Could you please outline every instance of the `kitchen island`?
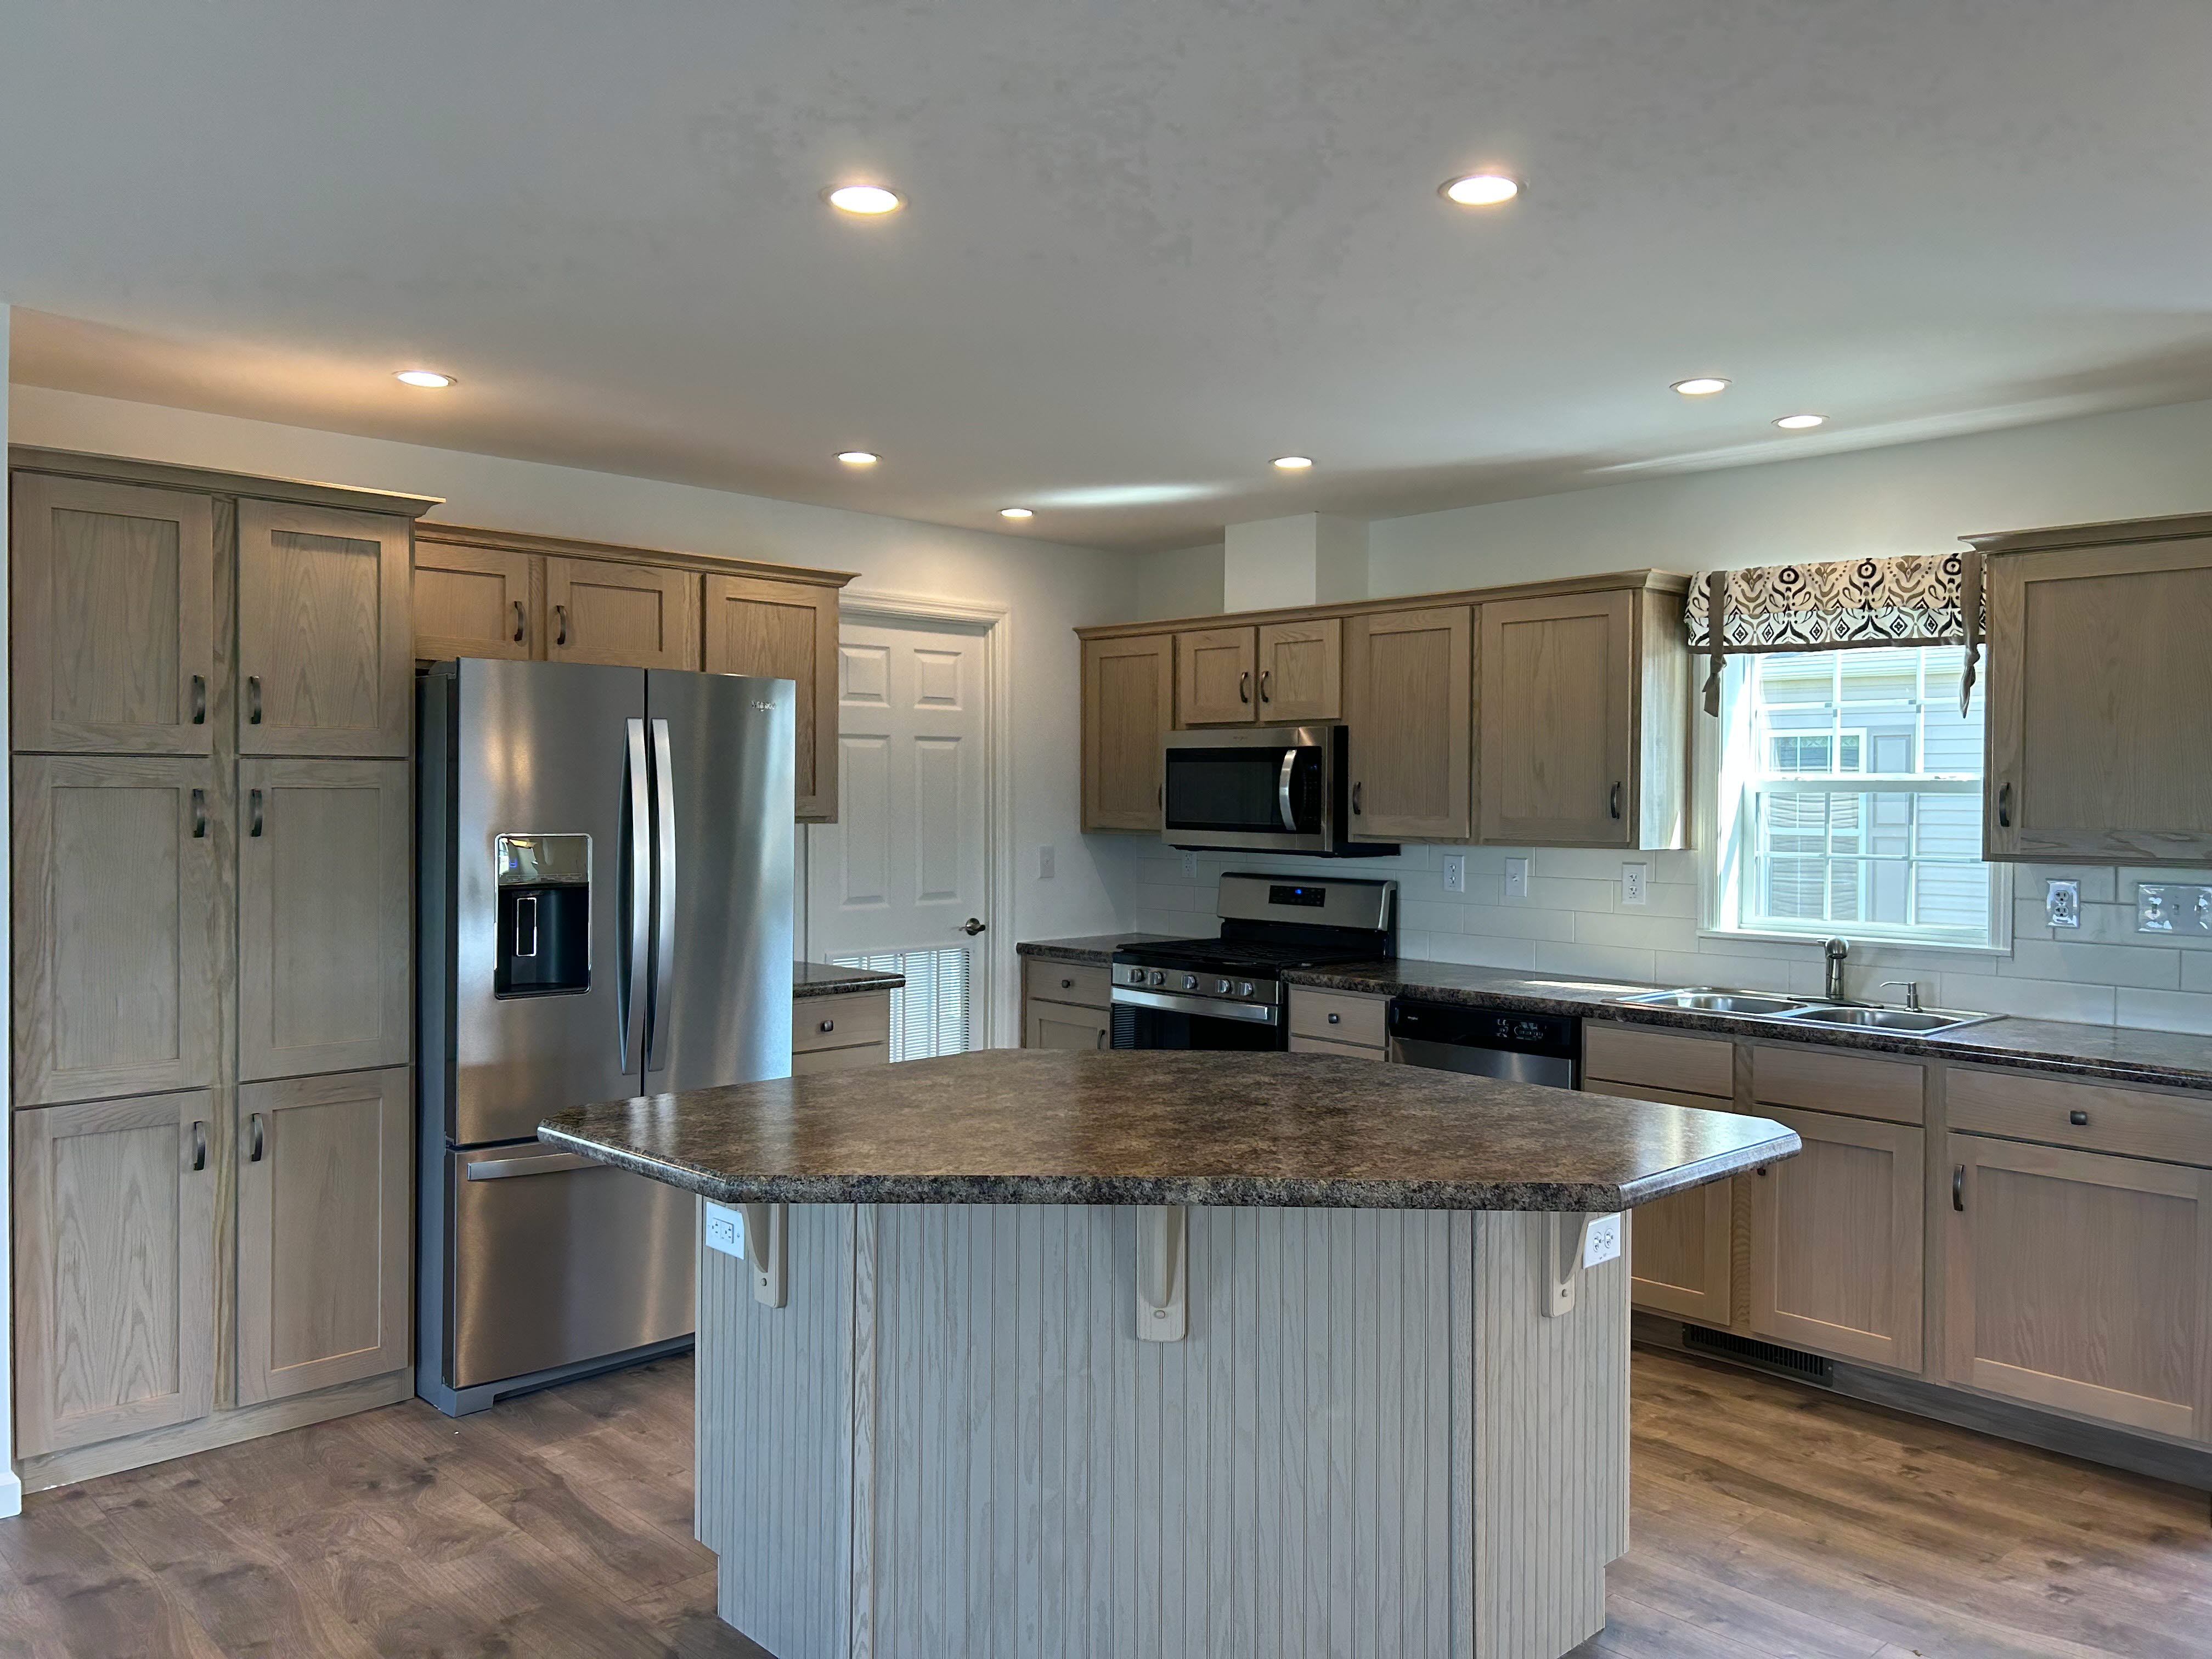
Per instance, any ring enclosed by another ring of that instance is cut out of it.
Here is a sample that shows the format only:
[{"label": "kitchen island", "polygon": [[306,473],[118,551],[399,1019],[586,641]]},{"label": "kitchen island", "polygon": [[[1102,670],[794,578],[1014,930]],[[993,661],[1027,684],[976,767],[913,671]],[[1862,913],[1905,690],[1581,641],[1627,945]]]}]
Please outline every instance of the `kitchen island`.
[{"label": "kitchen island", "polygon": [[891,1067],[616,1102],[548,1118],[541,1139],[738,1208],[746,1259],[702,1248],[699,1316],[697,1530],[719,1557],[720,1614],[780,1659],[871,1655],[1271,1656],[1293,1651],[1555,1659],[1604,1625],[1604,1567],[1626,1548],[1628,1285],[1609,1216],[1795,1153],[1796,1136],[1759,1118],[1305,1054],[992,1050]]}]

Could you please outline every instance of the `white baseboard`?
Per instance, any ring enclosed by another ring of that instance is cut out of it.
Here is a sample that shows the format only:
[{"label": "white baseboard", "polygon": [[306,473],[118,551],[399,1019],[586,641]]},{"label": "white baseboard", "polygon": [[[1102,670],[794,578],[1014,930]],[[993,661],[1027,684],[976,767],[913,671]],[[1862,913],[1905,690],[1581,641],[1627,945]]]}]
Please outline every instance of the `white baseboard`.
[{"label": "white baseboard", "polygon": [[0,1470],[0,1520],[15,1516],[21,1513],[23,1496],[21,1481],[12,1470]]}]

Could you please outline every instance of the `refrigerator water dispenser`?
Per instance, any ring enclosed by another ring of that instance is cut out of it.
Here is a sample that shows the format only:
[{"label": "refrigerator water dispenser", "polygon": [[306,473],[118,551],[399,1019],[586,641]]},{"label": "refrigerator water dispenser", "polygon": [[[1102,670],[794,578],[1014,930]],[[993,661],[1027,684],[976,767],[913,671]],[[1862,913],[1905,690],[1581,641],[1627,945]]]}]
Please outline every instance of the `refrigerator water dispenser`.
[{"label": "refrigerator water dispenser", "polygon": [[590,983],[590,836],[584,835],[502,835],[496,836],[498,927],[494,992],[498,998],[586,993]]}]

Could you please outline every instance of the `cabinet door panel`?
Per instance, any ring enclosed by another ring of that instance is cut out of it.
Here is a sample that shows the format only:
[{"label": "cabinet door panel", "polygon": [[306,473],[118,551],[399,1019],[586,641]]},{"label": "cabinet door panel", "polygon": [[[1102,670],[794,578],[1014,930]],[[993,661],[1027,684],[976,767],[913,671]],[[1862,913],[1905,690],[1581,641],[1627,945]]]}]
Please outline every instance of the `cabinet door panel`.
[{"label": "cabinet door panel", "polygon": [[1255,630],[1249,626],[1181,633],[1176,635],[1177,726],[1253,723],[1257,713]]},{"label": "cabinet door panel", "polygon": [[[1717,1328],[1727,1328],[1733,1316],[1733,1182],[1723,1181],[1658,1200],[1632,1210],[1629,1243],[1632,1303],[1638,1306],[1672,1314]],[[1731,1099],[1674,1091],[1628,1080],[1587,1077],[1581,1086],[1584,1091],[1725,1112],[1734,1111]]]},{"label": "cabinet door panel", "polygon": [[1340,717],[1342,704],[1342,618],[1326,618],[1310,622],[1261,625],[1258,631],[1259,717],[1262,724],[1334,721]]},{"label": "cabinet door panel", "polygon": [[410,1072],[400,1068],[249,1085],[240,1089],[238,1387],[240,1403],[255,1403],[397,1370],[409,1364],[409,1260],[412,1128]]},{"label": "cabinet door panel", "polygon": [[1480,608],[1480,786],[1482,840],[1516,845],[1634,845],[1635,780],[1631,775],[1633,667],[1633,599],[1626,591],[1489,603]]},{"label": "cabinet door panel", "polygon": [[239,746],[240,754],[404,757],[410,753],[413,717],[410,523],[381,514],[242,500],[239,507]]},{"label": "cabinet door panel", "polygon": [[1989,562],[1989,745],[1984,825],[1985,855],[1993,859],[2212,860],[2212,653],[2206,650],[2204,618],[2212,615],[2212,542],[2197,540],[2000,556]]},{"label": "cabinet door panel", "polygon": [[17,1455],[34,1455],[198,1419],[212,1410],[214,1377],[216,1170],[206,1152],[213,1139],[213,1095],[199,1091],[18,1112],[15,1116]]},{"label": "cabinet door panel", "polygon": [[550,660],[653,668],[696,670],[701,666],[701,575],[682,569],[603,560],[549,558],[545,562],[550,634],[545,652]]},{"label": "cabinet door panel", "polygon": [[1352,837],[1364,840],[1466,839],[1472,825],[1472,611],[1464,605],[1430,610],[1365,615],[1352,618],[1346,655],[1346,696],[1353,799]]},{"label": "cabinet door panel", "polygon": [[1110,1017],[1108,1011],[1087,1009],[1057,1004],[1036,1003],[1028,1008],[1024,1044],[1024,1048],[1068,1050],[1097,1050],[1111,1047]]},{"label": "cabinet door panel", "polygon": [[1761,1105],[1757,1110],[1799,1133],[1804,1149],[1750,1177],[1752,1330],[1777,1342],[1916,1372],[1921,1367],[1924,1215],[1924,1135],[1919,1128]]},{"label": "cabinet door panel", "polygon": [[527,660],[542,654],[541,619],[532,596],[533,574],[542,581],[542,560],[521,552],[417,538],[415,545],[412,598],[413,654],[418,660],[465,657]]},{"label": "cabinet door panel", "polygon": [[1164,743],[1173,715],[1174,641],[1170,635],[1086,641],[1083,645],[1083,828],[1087,830],[1161,830]]},{"label": "cabinet door panel", "polygon": [[244,808],[239,844],[240,1077],[247,1080],[406,1063],[410,1050],[410,773],[405,762],[242,761],[239,771]]},{"label": "cabinet door panel", "polygon": [[706,579],[705,666],[708,672],[792,679],[795,684],[796,817],[805,821],[835,822],[838,806],[837,592],[832,588],[754,578],[710,576]]},{"label": "cabinet door panel", "polygon": [[1948,1139],[1956,1198],[1947,1216],[1946,1372],[1952,1382],[2136,1428],[2212,1442],[2212,1171],[1953,1133]]},{"label": "cabinet door panel", "polygon": [[13,765],[15,878],[13,897],[15,1104],[40,1105],[213,1084],[220,1044],[215,976],[228,969],[223,880],[215,850],[220,826],[214,763],[202,760],[21,757]]},{"label": "cabinet door panel", "polygon": [[800,1077],[873,1067],[887,1063],[887,1045],[879,1042],[795,1053],[792,1063],[792,1076]]},{"label": "cabinet door panel", "polygon": [[12,650],[13,743],[16,750],[205,755],[212,750],[208,702],[213,690],[215,549],[213,504],[208,496],[21,472],[14,477]]}]

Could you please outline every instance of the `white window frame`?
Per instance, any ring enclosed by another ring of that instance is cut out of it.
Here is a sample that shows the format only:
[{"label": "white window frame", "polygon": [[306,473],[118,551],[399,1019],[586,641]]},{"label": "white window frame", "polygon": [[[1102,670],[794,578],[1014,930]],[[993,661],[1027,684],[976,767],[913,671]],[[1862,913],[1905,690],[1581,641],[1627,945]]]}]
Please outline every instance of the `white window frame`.
[{"label": "white window frame", "polygon": [[[1753,658],[1745,653],[1730,658],[1724,668],[1721,716],[1695,715],[1694,756],[1696,844],[1699,847],[1701,937],[1805,945],[1832,933],[1882,945],[1984,957],[2008,957],[2013,944],[2014,872],[2010,864],[1990,864],[1990,911],[1986,941],[1917,927],[1861,922],[1815,924],[1802,931],[1742,922],[1743,866],[1749,855],[1744,838],[1753,833],[1747,781],[1729,766],[1729,755],[1749,753],[1750,703],[1745,691]],[[1831,793],[1846,779],[1853,790],[1880,791],[1885,784],[1918,793],[1982,793],[1982,778],[1934,779],[1920,775],[1855,773],[1804,774],[1780,784],[1769,780],[1765,792]],[[1863,738],[1862,760],[1872,758]]]}]

